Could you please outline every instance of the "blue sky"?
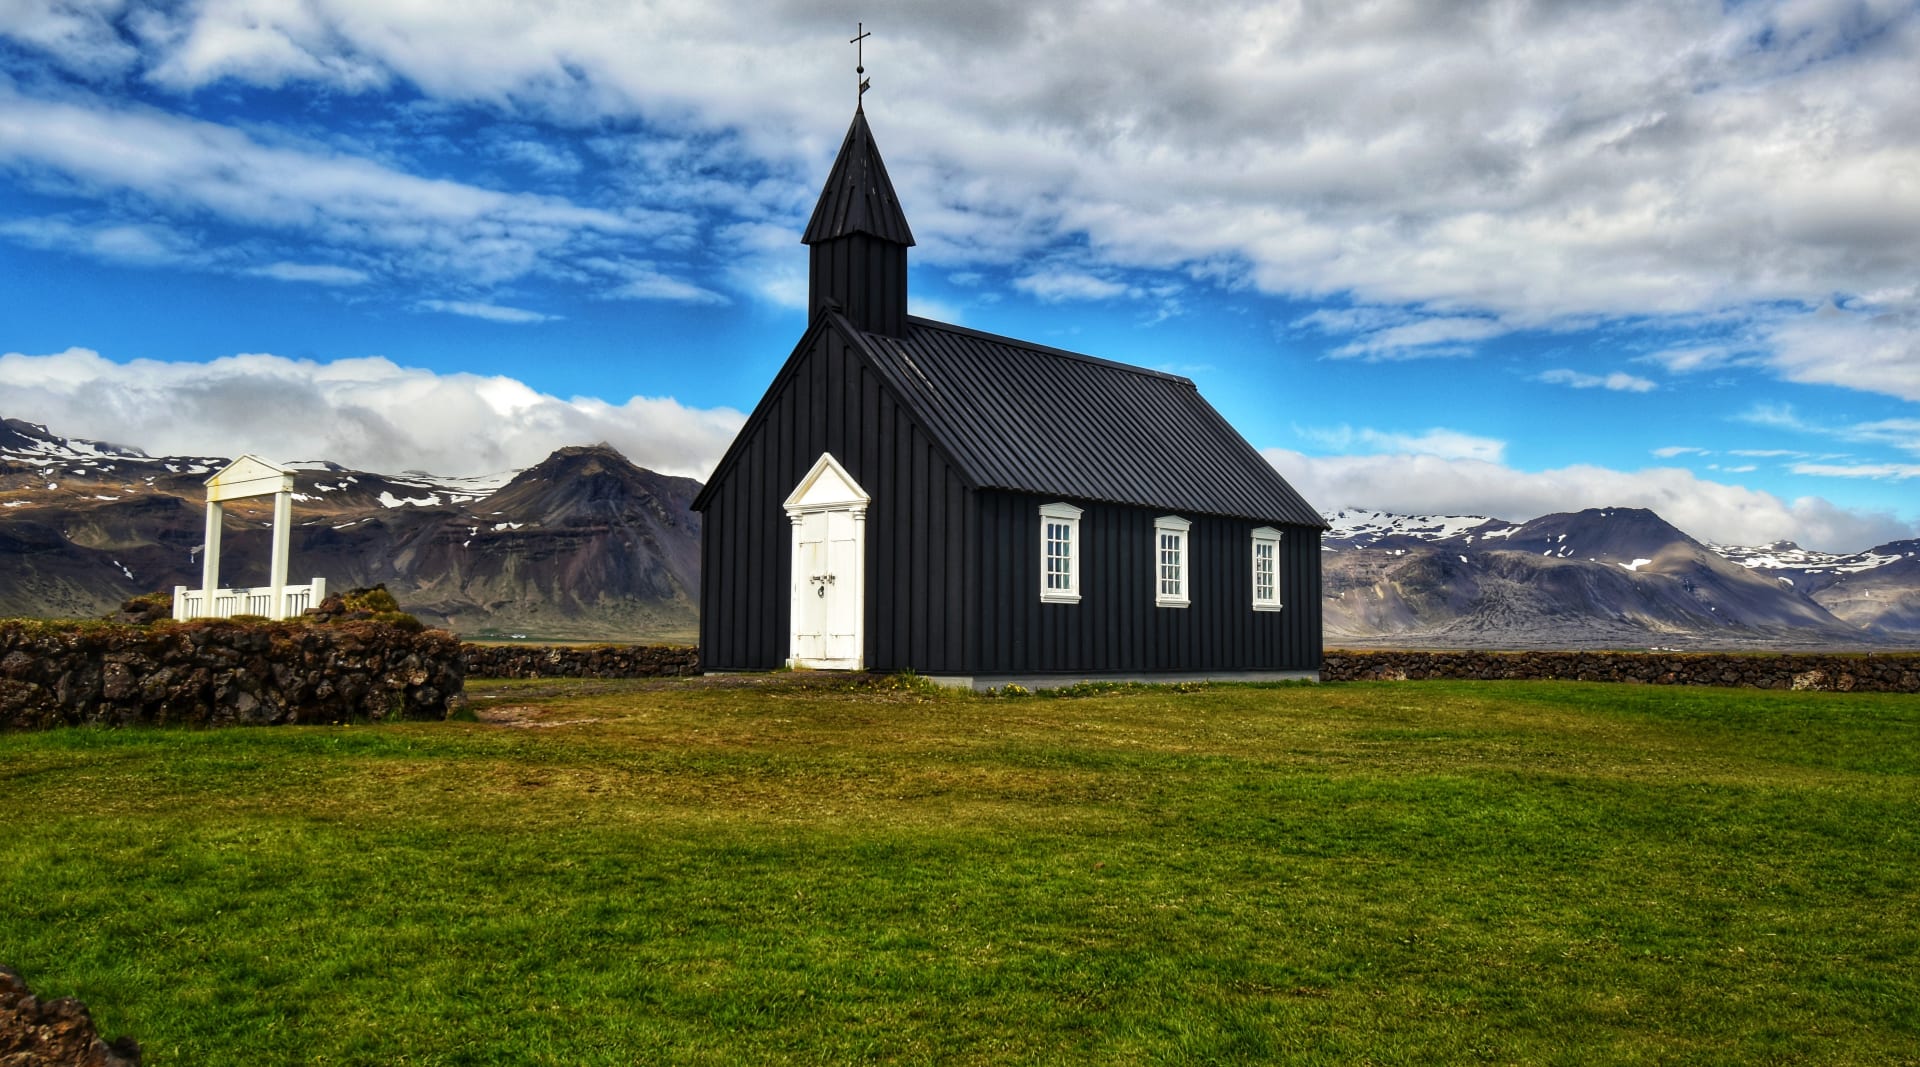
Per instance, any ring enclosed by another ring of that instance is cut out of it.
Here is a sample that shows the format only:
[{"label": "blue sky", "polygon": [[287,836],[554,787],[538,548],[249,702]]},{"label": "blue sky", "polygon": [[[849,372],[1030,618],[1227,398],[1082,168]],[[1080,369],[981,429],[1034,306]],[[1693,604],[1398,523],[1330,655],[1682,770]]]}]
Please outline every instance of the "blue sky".
[{"label": "blue sky", "polygon": [[717,457],[805,325],[803,224],[853,110],[853,22],[868,19],[868,114],[916,234],[910,296],[917,313],[1187,375],[1317,505],[1525,517],[1586,506],[1650,506],[1703,538],[1854,549],[1920,529],[1920,6],[1879,2],[1360,4],[893,3],[871,11],[827,0],[740,6],[225,0],[159,4],[28,0],[0,6],[0,414],[163,453],[242,453],[464,475],[527,465],[565,444],[608,440],[648,467],[700,476]]}]

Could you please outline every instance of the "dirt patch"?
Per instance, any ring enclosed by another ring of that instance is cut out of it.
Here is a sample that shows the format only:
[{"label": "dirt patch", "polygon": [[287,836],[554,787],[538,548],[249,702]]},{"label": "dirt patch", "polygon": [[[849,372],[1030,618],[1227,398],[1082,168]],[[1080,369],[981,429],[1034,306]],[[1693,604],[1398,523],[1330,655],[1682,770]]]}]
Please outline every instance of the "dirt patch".
[{"label": "dirt patch", "polygon": [[542,708],[530,705],[513,704],[484,707],[476,707],[474,712],[476,720],[489,725],[528,729],[543,729],[597,723],[605,720],[597,717],[551,720],[539,719]]}]

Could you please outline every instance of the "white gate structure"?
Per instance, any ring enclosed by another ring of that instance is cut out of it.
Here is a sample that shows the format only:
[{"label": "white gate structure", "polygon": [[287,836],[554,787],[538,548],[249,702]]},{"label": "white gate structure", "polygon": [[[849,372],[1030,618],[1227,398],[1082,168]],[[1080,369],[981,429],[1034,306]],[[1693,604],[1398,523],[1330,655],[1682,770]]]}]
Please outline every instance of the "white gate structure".
[{"label": "white gate structure", "polygon": [[[309,585],[291,586],[286,585],[290,548],[291,503],[294,472],[251,455],[242,455],[207,480],[207,503],[202,588],[175,587],[173,618],[179,620],[208,617],[227,618],[236,615],[258,615],[277,620],[297,615],[325,599],[325,579],[316,577]],[[273,542],[268,586],[255,588],[220,588],[218,584],[224,501],[266,495],[274,495]]]}]

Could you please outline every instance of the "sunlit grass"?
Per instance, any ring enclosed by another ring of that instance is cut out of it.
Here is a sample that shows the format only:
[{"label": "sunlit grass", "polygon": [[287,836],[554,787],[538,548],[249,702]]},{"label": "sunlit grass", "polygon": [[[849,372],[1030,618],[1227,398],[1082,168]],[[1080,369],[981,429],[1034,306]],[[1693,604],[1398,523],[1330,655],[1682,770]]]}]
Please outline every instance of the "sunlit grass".
[{"label": "sunlit grass", "polygon": [[987,699],[900,686],[862,691],[536,682],[475,685],[480,722],[210,731],[72,730],[0,738],[0,954],[47,995],[81,995],[109,1031],[142,1039],[150,1063],[1133,1062],[1920,1063],[1920,700],[1896,696],[1766,693],[1550,683],[1434,683],[1139,691],[1066,699]]}]

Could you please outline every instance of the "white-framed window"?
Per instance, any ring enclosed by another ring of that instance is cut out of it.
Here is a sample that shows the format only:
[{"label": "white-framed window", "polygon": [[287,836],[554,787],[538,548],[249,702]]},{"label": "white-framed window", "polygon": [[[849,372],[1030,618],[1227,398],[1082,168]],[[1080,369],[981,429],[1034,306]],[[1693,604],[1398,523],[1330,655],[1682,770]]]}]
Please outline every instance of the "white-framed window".
[{"label": "white-framed window", "polygon": [[1183,608],[1189,606],[1189,538],[1190,520],[1174,516],[1163,516],[1154,521],[1154,574],[1155,602],[1157,606]]},{"label": "white-framed window", "polygon": [[1270,527],[1260,527],[1251,532],[1252,588],[1252,609],[1256,611],[1281,611],[1279,568],[1282,533],[1278,530]]},{"label": "white-framed window", "polygon": [[1040,597],[1043,602],[1076,603],[1081,599],[1079,578],[1082,549],[1080,531],[1081,509],[1061,501],[1040,506]]}]

